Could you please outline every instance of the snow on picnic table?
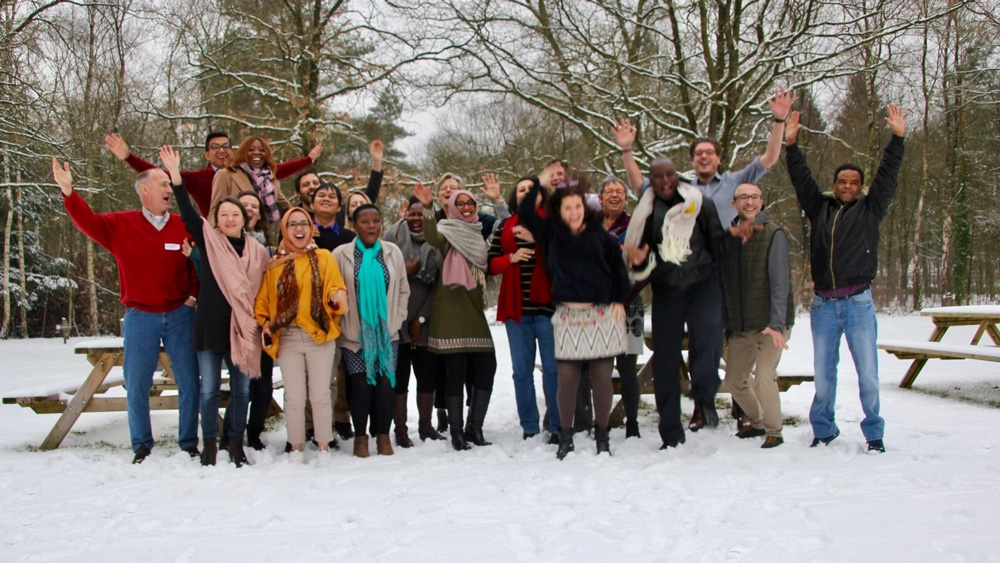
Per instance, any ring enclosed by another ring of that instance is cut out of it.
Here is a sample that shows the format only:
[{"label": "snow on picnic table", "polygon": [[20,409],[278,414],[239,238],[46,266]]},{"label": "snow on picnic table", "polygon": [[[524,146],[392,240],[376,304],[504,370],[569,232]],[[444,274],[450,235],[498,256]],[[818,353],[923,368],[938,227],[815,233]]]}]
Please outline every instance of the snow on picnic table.
[{"label": "snow on picnic table", "polygon": [[[782,395],[784,416],[795,420],[784,428],[785,444],[774,450],[759,450],[760,440],[736,440],[733,421],[725,415],[720,429],[688,433],[686,445],[661,453],[653,411],[644,408],[640,422],[643,438],[625,441],[622,429],[611,430],[612,456],[595,457],[593,441],[578,435],[576,452],[560,463],[540,437],[523,442],[515,408],[505,332],[494,326],[499,368],[485,432],[495,445],[458,453],[447,442],[421,443],[392,457],[356,459],[342,450],[325,470],[312,465],[291,466],[282,453],[284,427],[273,427],[266,436],[267,451],[250,453],[255,465],[237,470],[227,463],[204,469],[176,448],[176,412],[153,412],[157,448],[143,466],[132,466],[125,413],[85,413],[59,450],[34,451],[58,418],[12,405],[0,406],[0,551],[3,561],[196,561],[213,559],[267,561],[837,561],[1000,561],[996,528],[1000,515],[1000,410],[983,404],[1000,404],[1000,365],[980,361],[930,361],[911,391],[896,387],[909,363],[879,352],[887,455],[864,456],[856,378],[846,344],[842,347],[837,418],[843,435],[828,447],[808,448],[812,435],[807,420],[814,387],[805,383]],[[80,385],[91,366],[59,339],[0,342],[0,394]],[[879,316],[880,337],[924,342],[933,328],[930,318],[914,314],[903,317]],[[808,316],[799,318],[782,363],[783,372],[813,372]],[[944,340],[967,344],[975,327],[954,327]],[[415,439],[416,412],[411,392],[409,423]]]}]

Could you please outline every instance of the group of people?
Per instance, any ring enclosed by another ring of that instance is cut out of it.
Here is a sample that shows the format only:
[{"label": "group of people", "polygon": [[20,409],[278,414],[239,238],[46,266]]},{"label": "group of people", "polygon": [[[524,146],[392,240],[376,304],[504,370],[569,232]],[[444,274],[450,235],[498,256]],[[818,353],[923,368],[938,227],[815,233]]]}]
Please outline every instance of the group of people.
[{"label": "group of people", "polygon": [[[406,424],[410,372],[416,377],[419,439],[449,440],[456,451],[489,444],[483,431],[498,366],[484,295],[487,276],[500,277],[497,317],[508,335],[517,411],[525,440],[541,434],[543,419],[559,460],[572,453],[581,402],[591,405],[596,452],[611,454],[609,432],[614,370],[617,366],[626,417],[626,438],[639,437],[636,360],[643,347],[645,305],[639,293],[648,286],[652,294],[653,378],[662,450],[685,443],[680,404],[681,351],[686,337],[695,411],[687,430],[719,426],[715,403],[723,345],[728,345],[725,379],[739,413],[738,438],[764,437],[763,449],[782,445],[782,419],[776,369],[796,316],[787,234],[767,217],[759,180],[777,163],[784,141],[789,174],[802,209],[811,222],[810,251],[815,296],[811,307],[816,393],[810,413],[815,445],[831,443],[840,433],[833,417],[840,338],[845,333],[859,376],[864,419],[861,425],[870,453],[884,452],[875,349],[876,322],[869,286],[877,271],[878,227],[892,199],[903,151],[904,117],[895,105],[887,109],[892,137],[867,196],[862,169],[846,163],[835,171],[832,196],[821,193],[797,144],[799,119],[790,90],[778,90],[770,101],[774,124],[765,152],[744,169],[720,173],[721,147],[713,138],[696,138],[690,147],[692,176],[681,176],[670,158],[655,158],[644,178],[631,152],[637,130],[625,119],[611,128],[623,155],[626,178],[606,177],[592,195],[589,174],[552,159],[537,174],[519,178],[504,199],[497,176],[486,174],[479,196],[466,188],[462,178],[449,172],[436,180],[436,192],[418,182],[398,221],[387,224],[377,203],[382,181],[382,143],[371,143],[372,166],[367,186],[344,192],[309,168],[323,149],[319,144],[305,158],[276,164],[266,139],[247,136],[234,153],[227,135],[213,132],[205,140],[206,169],[181,171],[179,154],[167,145],[158,151],[163,169],[135,157],[117,134],[105,137],[106,148],[140,173],[134,183],[143,209],[96,215],[73,188],[68,163],[51,163],[70,218],[85,234],[112,252],[118,264],[124,315],[125,375],[133,463],[142,463],[153,447],[148,398],[161,340],[170,358],[179,394],[179,446],[205,465],[214,465],[220,446],[237,466],[249,463],[244,447],[264,448],[260,438],[271,400],[273,363],[281,368],[288,456],[301,462],[305,443],[313,440],[324,465],[337,438],[353,439],[353,455],[368,458],[370,435],[379,455],[393,455],[391,427],[398,447],[413,447]],[[230,394],[223,429],[217,424],[222,364],[228,366]],[[536,351],[540,358],[547,416],[540,416],[534,383]],[[282,194],[279,180],[293,176],[297,206]],[[496,216],[481,210],[481,198],[489,199]],[[631,194],[638,200],[631,214],[626,209]],[[180,216],[167,211],[175,198]],[[200,414],[203,448],[197,449]]]}]

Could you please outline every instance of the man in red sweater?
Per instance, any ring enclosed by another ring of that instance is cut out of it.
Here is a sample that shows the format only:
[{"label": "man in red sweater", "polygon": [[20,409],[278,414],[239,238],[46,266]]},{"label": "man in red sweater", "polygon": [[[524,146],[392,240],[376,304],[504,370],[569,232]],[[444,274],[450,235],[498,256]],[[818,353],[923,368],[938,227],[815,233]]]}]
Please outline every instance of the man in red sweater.
[{"label": "man in red sweater", "polygon": [[[220,132],[212,132],[207,135],[205,142],[205,158],[210,164],[200,170],[181,171],[181,175],[191,197],[199,207],[202,216],[208,217],[210,213],[213,181],[216,171],[228,165],[233,156],[233,148],[227,134]],[[139,174],[156,166],[130,153],[128,145],[118,134],[112,133],[105,136],[105,147],[120,160],[124,161]],[[292,176],[312,165],[322,152],[322,144],[317,144],[309,152],[307,157],[279,163],[274,176],[279,180]]]},{"label": "man in red sweater", "polygon": [[102,214],[95,213],[73,188],[68,162],[61,164],[53,157],[53,175],[62,192],[65,208],[76,226],[86,235],[109,251],[115,258],[118,267],[121,299],[126,308],[124,328],[124,375],[127,392],[127,409],[134,463],[141,463],[149,454],[154,445],[149,412],[149,395],[162,341],[170,360],[179,394],[179,446],[193,457],[199,457],[198,438],[199,380],[193,338],[197,278],[192,264],[180,250],[188,232],[179,216],[168,213],[172,192],[168,175],[157,167],[138,174],[135,184],[143,209]]}]

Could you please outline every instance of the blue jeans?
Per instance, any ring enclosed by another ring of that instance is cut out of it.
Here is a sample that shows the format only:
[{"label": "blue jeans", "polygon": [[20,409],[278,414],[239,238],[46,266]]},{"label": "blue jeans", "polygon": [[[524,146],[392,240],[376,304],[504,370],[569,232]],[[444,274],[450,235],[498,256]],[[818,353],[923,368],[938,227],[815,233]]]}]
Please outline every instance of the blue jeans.
[{"label": "blue jeans", "polygon": [[124,323],[124,376],[127,393],[127,408],[132,449],[136,452],[142,445],[152,449],[154,445],[150,420],[149,395],[152,385],[152,378],[158,362],[161,340],[169,358],[178,389],[179,409],[179,444],[182,449],[198,445],[198,372],[194,346],[193,331],[195,308],[183,305],[167,313],[151,313],[132,308],[126,308]]},{"label": "blue jeans", "polygon": [[529,315],[521,317],[521,323],[508,318],[505,323],[511,353],[515,396],[520,423],[524,433],[539,434],[539,416],[534,385],[534,375],[536,351],[536,340],[543,368],[543,382],[547,396],[550,432],[556,433],[560,427],[560,421],[557,398],[558,375],[555,357],[553,328],[549,317],[542,315]]},{"label": "blue jeans", "polygon": [[246,427],[249,404],[249,396],[250,378],[244,374],[233,364],[229,353],[219,350],[204,350],[197,353],[199,369],[201,377],[200,410],[203,440],[217,439],[219,435],[218,418],[222,362],[225,361],[229,371],[230,398],[227,408],[227,436],[232,437],[242,437]]},{"label": "blue jeans", "polygon": [[859,378],[860,400],[865,417],[861,424],[862,431],[867,441],[882,439],[884,431],[884,420],[879,414],[879,388],[876,341],[877,337],[877,322],[870,290],[844,299],[829,299],[815,296],[811,308],[811,327],[814,347],[815,395],[810,411],[810,420],[815,436],[821,438],[832,436],[839,431],[834,419],[839,354],[841,335],[845,335]]}]

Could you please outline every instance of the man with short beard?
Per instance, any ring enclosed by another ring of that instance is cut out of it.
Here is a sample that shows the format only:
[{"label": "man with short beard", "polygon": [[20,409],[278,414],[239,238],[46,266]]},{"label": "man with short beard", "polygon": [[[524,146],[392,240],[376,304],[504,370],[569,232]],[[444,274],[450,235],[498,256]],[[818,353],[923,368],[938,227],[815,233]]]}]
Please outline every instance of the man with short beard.
[{"label": "man with short beard", "polygon": [[[625,235],[625,249],[633,280],[640,281],[648,278],[653,292],[652,312],[653,334],[653,376],[657,408],[660,417],[659,432],[665,449],[686,442],[680,415],[680,378],[681,350],[685,324],[689,334],[689,363],[692,383],[691,395],[700,409],[706,426],[718,426],[718,418],[713,399],[720,384],[718,370],[722,348],[722,329],[721,296],[713,265],[730,241],[721,225],[713,201],[689,184],[680,182],[673,162],[669,158],[659,157],[651,165],[649,178],[651,189],[642,194]],[[730,236],[744,241],[749,240],[757,226],[744,223],[727,228]]]},{"label": "man with short beard", "polygon": [[776,369],[794,320],[795,308],[791,287],[790,253],[788,240],[783,230],[772,223],[763,210],[764,203],[760,186],[748,183],[738,186],[731,205],[739,213],[733,224],[763,224],[762,232],[739,247],[724,254],[721,260],[722,280],[725,303],[728,350],[725,381],[733,399],[741,405],[750,425],[737,431],[738,438],[767,437],[761,448],[773,448],[783,443],[781,408]]},{"label": "man with short beard", "polygon": [[794,111],[788,119],[785,133],[787,166],[800,206],[811,223],[810,238],[811,273],[815,292],[810,312],[814,351],[815,387],[816,392],[810,411],[810,421],[815,435],[811,447],[832,442],[840,433],[834,419],[840,340],[845,335],[859,376],[860,398],[865,417],[860,424],[871,454],[884,453],[884,420],[879,414],[880,405],[876,341],[877,325],[870,284],[878,269],[879,228],[893,199],[904,150],[905,119],[901,109],[889,104],[886,120],[892,134],[873,182],[866,196],[861,193],[864,182],[863,170],[854,164],[844,164],[835,169],[832,197],[822,193],[814,179],[797,144],[799,113]]}]

